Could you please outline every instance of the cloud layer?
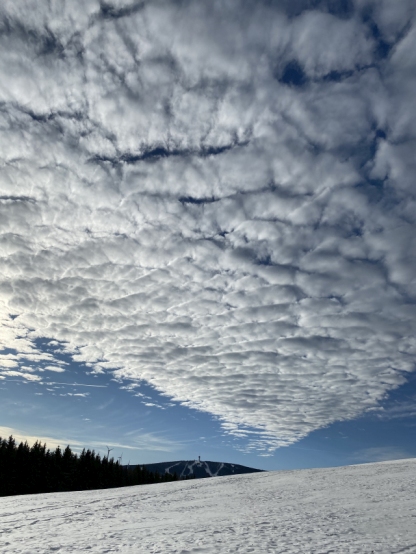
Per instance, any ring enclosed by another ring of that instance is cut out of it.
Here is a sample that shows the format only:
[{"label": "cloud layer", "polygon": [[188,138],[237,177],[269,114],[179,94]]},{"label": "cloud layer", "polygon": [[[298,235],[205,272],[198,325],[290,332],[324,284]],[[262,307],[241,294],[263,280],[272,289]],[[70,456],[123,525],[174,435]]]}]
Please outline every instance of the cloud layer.
[{"label": "cloud layer", "polygon": [[288,444],[331,422],[355,417],[377,406],[389,390],[402,384],[415,366],[416,233],[415,158],[416,28],[414,2],[403,0],[393,11],[389,1],[321,2],[264,3],[228,2],[64,2],[4,1],[0,7],[0,222],[2,375],[41,379],[40,369],[60,371],[66,368],[36,342],[45,337],[64,345],[65,351],[97,371],[112,371],[122,380],[145,380],[174,400],[218,416],[227,432],[248,436],[252,448],[271,449]]}]

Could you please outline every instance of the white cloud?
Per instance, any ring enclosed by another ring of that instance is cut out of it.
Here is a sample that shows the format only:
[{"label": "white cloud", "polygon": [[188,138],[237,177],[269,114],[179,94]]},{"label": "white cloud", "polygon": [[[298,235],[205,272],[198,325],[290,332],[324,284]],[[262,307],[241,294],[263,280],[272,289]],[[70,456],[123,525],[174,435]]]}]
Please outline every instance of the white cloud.
[{"label": "white cloud", "polygon": [[83,446],[82,444],[75,441],[65,440],[59,440],[53,437],[45,436],[41,433],[40,435],[31,435],[20,430],[10,427],[0,426],[0,435],[3,439],[7,439],[9,436],[13,436],[17,443],[24,442],[28,442],[29,446],[32,446],[37,440],[42,444],[46,443],[47,448],[54,450],[59,446],[63,449],[68,443],[71,447],[75,447],[76,450]]},{"label": "white cloud", "polygon": [[57,373],[61,373],[65,372],[65,369],[59,366],[46,366],[42,369],[50,371]]},{"label": "white cloud", "polygon": [[400,402],[397,401],[389,403],[386,407],[382,407],[374,410],[376,416],[381,419],[393,419],[416,418],[416,397],[408,398]]},{"label": "white cloud", "polygon": [[414,457],[411,453],[399,448],[395,447],[388,447],[374,447],[365,449],[358,451],[354,454],[354,460],[362,463],[363,461],[368,462],[380,462],[393,460],[413,458]]},{"label": "white cloud", "polygon": [[[64,449],[68,444],[75,452],[79,452],[84,448],[93,448],[103,453],[107,453],[107,446],[104,441],[90,440],[84,436],[82,440],[73,438],[59,439],[50,436],[46,436],[41,432],[38,434],[33,434],[12,427],[0,426],[0,437],[6,439],[11,435],[18,443],[27,441],[30,447],[37,441],[43,444],[46,443],[47,448],[54,450],[59,446]],[[144,432],[140,429],[123,434],[121,441],[111,442],[111,447],[129,450],[172,452],[179,450],[183,445],[179,442],[156,434]],[[83,421],[90,421],[87,417]]]},{"label": "white cloud", "polygon": [[[4,2],[0,8],[0,104],[1,108],[0,251],[2,269],[0,285],[1,342],[8,350],[2,356],[2,375],[39,379],[34,373],[17,371],[24,364],[55,371],[61,367],[51,354],[36,347],[36,339],[46,337],[95,372],[112,371],[120,380],[144,380],[177,401],[216,415],[231,434],[258,429],[251,446],[265,449],[288,444],[333,421],[353,418],[374,407],[414,369],[416,325],[414,316],[416,260],[413,141],[416,135],[416,120],[413,105],[415,69],[413,51],[415,28],[411,3],[389,20],[387,3],[356,2],[353,15],[343,19],[327,10],[308,10],[293,18],[261,2],[249,12],[239,3],[206,5],[197,2],[145,4],[131,11],[119,3],[104,18],[98,2],[58,2],[56,8],[28,3]],[[386,40],[395,40],[389,55],[381,59],[379,44],[363,14],[368,7]],[[286,72],[294,60],[306,85],[300,87]]]},{"label": "white cloud", "polygon": [[81,397],[85,397],[89,396],[89,393],[61,393],[59,396],[65,397],[64,396]]},{"label": "white cloud", "polygon": [[15,377],[23,379],[27,381],[39,382],[42,380],[41,379],[38,375],[34,375],[34,374],[21,371],[3,371],[1,376],[8,378],[12,377],[16,378]]}]

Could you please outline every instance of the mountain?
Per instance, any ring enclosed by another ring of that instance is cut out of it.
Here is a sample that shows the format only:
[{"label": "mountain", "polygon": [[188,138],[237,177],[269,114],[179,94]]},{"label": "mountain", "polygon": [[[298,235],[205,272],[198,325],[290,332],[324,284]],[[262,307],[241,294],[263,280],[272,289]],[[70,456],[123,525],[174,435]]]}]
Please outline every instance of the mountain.
[{"label": "mountain", "polygon": [[[145,464],[146,470],[162,474],[167,473],[173,475],[175,472],[179,478],[191,477],[200,478],[235,475],[259,472],[264,471],[261,470],[236,464],[221,462],[195,460],[190,461],[179,461],[165,462],[149,464]],[[129,466],[131,468],[137,466]]]}]

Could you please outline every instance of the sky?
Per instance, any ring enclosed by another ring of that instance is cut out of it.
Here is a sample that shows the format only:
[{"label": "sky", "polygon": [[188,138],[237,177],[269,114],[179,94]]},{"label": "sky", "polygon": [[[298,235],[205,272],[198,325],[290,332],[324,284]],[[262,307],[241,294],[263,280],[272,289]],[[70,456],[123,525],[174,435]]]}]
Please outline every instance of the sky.
[{"label": "sky", "polygon": [[0,435],[47,442],[48,446],[90,447],[131,464],[195,458],[233,462],[268,469],[324,466],[416,456],[416,101],[416,6],[413,0],[257,0],[196,1],[2,0],[0,14]]}]

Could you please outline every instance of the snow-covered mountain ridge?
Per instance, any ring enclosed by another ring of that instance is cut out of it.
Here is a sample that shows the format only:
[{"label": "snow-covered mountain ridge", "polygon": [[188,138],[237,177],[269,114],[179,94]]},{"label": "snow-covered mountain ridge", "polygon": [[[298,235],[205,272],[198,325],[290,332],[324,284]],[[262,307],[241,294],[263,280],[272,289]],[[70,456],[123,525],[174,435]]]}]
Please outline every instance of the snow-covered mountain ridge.
[{"label": "snow-covered mountain ridge", "polygon": [[150,471],[157,472],[161,474],[168,473],[172,475],[176,473],[179,478],[192,477],[199,478],[235,475],[259,472],[264,471],[257,469],[237,464],[233,464],[224,462],[219,462],[195,460],[183,461],[163,462],[143,465]]},{"label": "snow-covered mountain ridge", "polygon": [[416,459],[325,469],[257,473],[212,479],[194,480],[107,490],[6,497],[0,499],[0,553],[9,554],[59,552],[59,554],[85,552],[102,554],[110,552],[160,554],[260,553],[311,554],[411,554],[416,552]]}]

